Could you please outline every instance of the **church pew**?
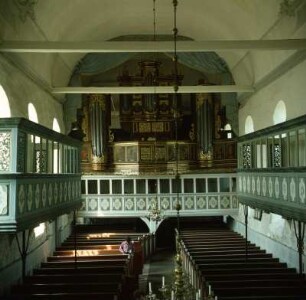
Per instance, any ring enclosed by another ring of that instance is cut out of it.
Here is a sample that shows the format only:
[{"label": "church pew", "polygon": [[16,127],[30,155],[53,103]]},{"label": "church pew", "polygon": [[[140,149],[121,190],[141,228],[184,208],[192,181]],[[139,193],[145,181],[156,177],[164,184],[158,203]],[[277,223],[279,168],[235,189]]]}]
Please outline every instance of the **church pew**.
[{"label": "church pew", "polygon": [[25,278],[24,283],[31,284],[29,283],[34,283],[38,284],[42,283],[46,284],[47,283],[67,283],[102,282],[124,282],[124,276],[121,271],[117,273],[87,273],[63,274],[59,273],[53,274],[36,274]]},{"label": "church pew", "polygon": [[305,300],[305,296],[303,294],[301,295],[263,295],[259,296],[255,295],[237,296],[224,296],[218,297],[218,300]]},{"label": "church pew", "polygon": [[282,279],[271,276],[269,278],[265,278],[265,280],[261,280],[257,277],[258,278],[254,279],[242,278],[244,279],[238,278],[233,276],[231,279],[225,280],[215,280],[211,282],[212,288],[213,286],[214,291],[221,288],[227,288],[250,287],[277,287],[277,286],[281,287],[285,286],[296,287],[301,287],[306,286],[305,282],[300,282],[302,281],[297,280],[297,278],[282,278]]},{"label": "church pew", "polygon": [[127,274],[127,266],[125,265],[117,265],[119,266],[114,265],[94,266],[86,267],[78,266],[76,269],[74,265],[69,266],[71,267],[66,267],[60,266],[57,268],[53,268],[45,267],[34,269],[33,272],[34,275],[45,274],[67,274],[71,275],[78,274],[101,274],[101,273],[105,274],[114,273]]},{"label": "church pew", "polygon": [[[222,251],[226,253],[225,249],[228,250],[242,250],[246,251],[246,244],[242,242],[236,243],[229,243],[225,242],[225,243],[208,244],[200,243],[200,242],[197,244],[190,244],[186,243],[185,246],[189,251],[197,250],[209,251],[207,250],[214,251],[223,250],[225,251]],[[255,245],[251,243],[248,243],[247,246],[248,250],[259,250],[259,248]]]},{"label": "church pew", "polygon": [[206,278],[206,276],[217,275],[222,275],[226,273],[234,275],[239,274],[237,275],[244,274],[255,274],[262,273],[269,274],[271,277],[275,273],[285,272],[286,273],[296,272],[296,270],[292,268],[290,269],[282,267],[276,266],[269,266],[253,268],[250,266],[247,268],[240,267],[234,268],[222,268],[222,265],[218,268],[204,268],[201,266],[197,266],[199,270],[200,271],[201,271],[204,278]]},{"label": "church pew", "polygon": [[296,273],[294,269],[282,269],[284,270],[279,270],[279,272],[270,273],[266,272],[256,272],[248,273],[246,272],[238,274],[226,273],[214,274],[210,274],[206,273],[205,276],[205,280],[209,282],[224,282],[232,280],[242,281],[245,280],[256,280],[260,281],[271,280],[271,279],[276,280],[276,279],[283,280],[293,280],[298,281],[300,280],[300,276]]},{"label": "church pew", "polygon": [[[135,278],[130,276],[131,266],[130,256],[120,253],[119,248],[119,244],[129,235],[135,242],[135,251],[134,258],[142,251],[141,244],[138,240],[139,235],[124,234],[115,238],[95,237],[87,238],[87,233],[83,236],[73,235],[64,242],[61,247],[58,247],[52,256],[48,257],[46,262],[41,262],[41,268],[33,270],[33,275],[25,278],[24,284],[12,288],[12,293],[16,299],[22,298],[23,299],[60,299],[64,300],[75,299],[105,299],[116,300],[125,299],[132,292],[135,285]],[[75,245],[77,250],[77,255],[75,258]],[[140,269],[140,265],[134,268]]]},{"label": "church pew", "polygon": [[117,293],[121,289],[121,285],[116,282],[87,282],[83,283],[79,282],[76,284],[72,282],[60,283],[53,283],[47,282],[49,283],[25,283],[21,285],[11,287],[14,294],[37,294],[41,293],[45,294],[68,293],[75,293],[80,292],[78,293],[93,292],[97,292],[104,291]]},{"label": "church pew", "polygon": [[[106,245],[103,249],[102,246],[98,249],[86,249],[82,250],[77,248],[77,255],[103,255],[118,254],[122,254],[119,250],[119,246],[117,245],[110,245],[110,247],[106,247]],[[73,249],[69,250],[69,249],[65,250],[57,250],[53,252],[53,256],[74,256],[75,254],[75,250]]]},{"label": "church pew", "polygon": [[246,287],[240,286],[242,287],[233,287],[229,288],[227,287],[214,289],[214,293],[221,299],[225,296],[237,297],[242,296],[257,296],[259,300],[263,296],[268,296],[272,295],[274,296],[278,295],[289,296],[299,297],[306,294],[306,286],[296,286],[284,285],[282,286],[273,286],[265,287],[267,286],[253,287],[249,287],[251,286]]},{"label": "church pew", "polygon": [[67,293],[71,293],[100,292],[108,292],[119,293],[121,286],[116,282],[103,282],[77,283],[79,284],[71,283],[50,283],[43,284],[45,283],[25,283],[22,285],[14,286],[12,290],[14,294],[39,294],[41,293],[46,294]]},{"label": "church pew", "polygon": [[269,258],[271,257],[265,258],[248,258],[246,261],[245,257],[242,257],[238,258],[219,258],[215,259],[205,258],[193,258],[193,260],[196,265],[219,266],[224,264],[225,265],[230,265],[229,267],[230,269],[232,264],[234,268],[235,267],[234,265],[239,263],[243,264],[247,263],[248,264],[254,264],[258,265],[279,263],[279,260],[275,258]]},{"label": "church pew", "polygon": [[[81,261],[98,260],[98,261],[103,260],[117,260],[126,260],[128,259],[128,255],[126,255],[119,253],[121,254],[113,254],[93,255],[88,256],[84,255],[76,255],[77,261]],[[73,261],[74,263],[75,259],[75,257],[74,255],[72,256],[50,256],[47,258],[47,262],[62,262],[67,261],[65,262]]]},{"label": "church pew", "polygon": [[[86,299],[95,300],[120,300],[120,294],[115,294],[112,292],[108,292],[104,291],[102,292],[93,292],[79,293],[81,292],[75,293],[67,293],[45,294],[41,294],[43,293],[38,294],[24,295],[20,299],[25,300],[30,300],[34,299],[41,300],[53,300],[51,299],[58,300],[82,300]],[[19,300],[19,297],[18,299],[14,298],[14,300]]]},{"label": "church pew", "polygon": [[[65,241],[66,242],[73,242],[76,240],[81,242],[82,241],[96,241],[94,242],[101,241],[99,242],[108,241],[110,244],[111,242],[120,243],[126,239],[127,235],[119,235],[107,237],[108,236],[102,236],[102,235],[97,233],[96,235],[82,235],[78,234],[74,235],[70,235]],[[132,240],[136,241],[142,237],[142,234],[135,234],[133,235],[132,234],[128,235]]]},{"label": "church pew", "polygon": [[191,242],[201,240],[199,239],[203,240],[210,241],[222,239],[227,240],[245,240],[243,239],[245,238],[240,235],[231,234],[231,235],[225,232],[224,234],[220,234],[202,235],[196,235],[196,233],[192,236],[180,236],[185,240],[187,240]]},{"label": "church pew", "polygon": [[[183,241],[183,249],[187,258],[197,269],[204,279],[212,288],[219,300],[227,299],[230,295],[232,300],[238,300],[238,297],[248,297],[254,295],[256,300],[260,300],[273,295],[274,291],[278,289],[283,289],[277,296],[295,297],[299,297],[305,293],[305,283],[301,284],[299,278],[294,269],[287,269],[287,265],[281,263],[270,254],[265,253],[265,251],[261,250],[252,243],[247,242],[248,248],[246,253],[246,241],[240,236],[225,230],[215,230],[207,232],[203,231],[200,235],[193,231],[188,234],[182,233],[179,235]],[[240,288],[248,290],[247,294],[239,292]],[[295,287],[297,292],[294,294]]]},{"label": "church pew", "polygon": [[259,262],[255,261],[257,262],[240,262],[212,263],[196,263],[199,268],[206,271],[207,270],[222,269],[225,271],[230,271],[238,269],[252,269],[252,270],[264,268],[268,268],[277,269],[285,268],[288,266],[284,263],[276,262]]},{"label": "church pew", "polygon": [[[214,247],[230,245],[231,246],[240,245],[245,246],[246,244],[246,242],[244,240],[240,239],[238,240],[225,240],[211,241],[209,242],[200,240],[198,241],[191,241],[193,242],[188,241],[184,241],[187,247],[191,246],[202,247],[200,246],[210,247]],[[247,245],[254,246],[255,246],[255,244],[248,242]]]},{"label": "church pew", "polygon": [[256,259],[254,258],[262,259],[266,259],[271,258],[272,260],[272,254],[261,252],[256,252],[240,253],[231,253],[233,252],[216,254],[213,252],[208,253],[210,254],[204,253],[192,253],[188,252],[192,257],[195,260],[201,260],[205,259],[209,260],[228,259],[241,259],[239,258],[245,259],[246,257],[249,259]]},{"label": "church pew", "polygon": [[[127,265],[127,260],[125,259],[110,259],[99,260],[81,259],[80,257],[77,261],[77,267],[87,267],[94,266],[98,267],[103,266],[116,266],[114,265],[122,266]],[[42,268],[67,268],[72,267],[75,265],[75,261],[54,261],[50,262],[42,262],[41,265]]]},{"label": "church pew", "polygon": [[[103,251],[103,246],[107,249],[108,244],[103,245],[96,243],[98,244],[89,244],[83,243],[85,244],[77,244],[77,250],[98,250],[102,249]],[[75,247],[75,245],[67,244],[62,244],[62,245],[57,247],[56,250],[57,251],[74,251]],[[117,246],[117,249],[119,249],[119,243]],[[111,248],[112,250],[114,249],[112,248]]]},{"label": "church pew", "polygon": [[[214,249],[209,249],[197,248],[189,249],[185,248],[185,251],[189,253],[191,255],[199,255],[197,254],[203,255],[207,254],[208,255],[218,255],[237,254],[245,254],[246,252],[245,248],[240,248],[232,249],[229,251],[228,252],[223,249],[224,248]],[[248,253],[250,254],[254,253],[257,254],[262,253],[266,254],[266,251],[261,249],[258,247],[253,247],[248,249]]]}]

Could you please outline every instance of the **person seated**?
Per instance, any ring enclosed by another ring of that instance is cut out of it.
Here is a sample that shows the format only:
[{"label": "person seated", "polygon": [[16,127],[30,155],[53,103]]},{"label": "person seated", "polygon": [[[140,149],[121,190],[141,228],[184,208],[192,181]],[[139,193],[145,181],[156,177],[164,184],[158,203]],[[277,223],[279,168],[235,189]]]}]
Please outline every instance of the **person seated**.
[{"label": "person seated", "polygon": [[133,248],[133,242],[132,242],[130,237],[128,235],[126,239],[126,240],[121,243],[119,247],[119,251],[124,254],[132,254],[134,249]]}]

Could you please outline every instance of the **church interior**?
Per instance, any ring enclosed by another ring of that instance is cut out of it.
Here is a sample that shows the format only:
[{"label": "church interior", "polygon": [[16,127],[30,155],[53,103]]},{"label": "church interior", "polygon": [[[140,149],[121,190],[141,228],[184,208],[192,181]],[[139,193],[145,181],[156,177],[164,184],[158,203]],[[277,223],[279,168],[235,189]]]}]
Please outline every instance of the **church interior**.
[{"label": "church interior", "polygon": [[[306,0],[190,0],[186,1],[136,0],[64,0],[0,0],[0,299],[29,299],[192,300],[306,300],[305,268],[306,178]],[[131,253],[121,253],[118,246],[128,237],[132,240]]]}]

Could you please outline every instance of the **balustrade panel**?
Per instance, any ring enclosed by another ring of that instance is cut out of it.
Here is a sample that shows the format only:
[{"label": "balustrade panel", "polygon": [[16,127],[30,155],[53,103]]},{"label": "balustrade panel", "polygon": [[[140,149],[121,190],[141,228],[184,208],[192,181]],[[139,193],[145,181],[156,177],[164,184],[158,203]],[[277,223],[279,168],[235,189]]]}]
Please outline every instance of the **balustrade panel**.
[{"label": "balustrade panel", "polygon": [[[81,205],[81,175],[75,170],[80,170],[80,166],[79,155],[81,146],[80,142],[23,118],[8,118],[4,119],[0,119],[0,148],[1,152],[0,173],[0,232],[14,232],[34,227],[37,223],[48,220],[72,210]],[[67,149],[66,153],[61,153],[62,149]],[[67,152],[76,154],[72,155]]]},{"label": "balustrade panel", "polygon": [[[125,175],[119,179],[113,175],[109,177],[106,175],[83,175],[83,184],[82,191],[88,192],[83,195],[84,203],[82,208],[79,212],[80,217],[130,216],[139,217],[147,217],[153,203],[157,204],[157,207],[162,210],[165,216],[176,216],[176,203],[179,201],[182,208],[181,212],[182,216],[212,215],[220,215],[233,214],[237,213],[238,205],[235,186],[236,180],[236,175],[232,173],[225,173],[221,174],[192,174],[180,175],[179,181],[171,175],[162,175],[162,178],[144,176],[141,180],[138,176],[129,175],[128,180]],[[101,192],[96,194],[89,194],[89,186],[91,181],[97,181],[99,180],[109,184],[109,188],[114,190],[108,194],[102,194]],[[123,185],[124,187],[127,181],[130,187],[137,187],[131,192],[123,194],[119,192]],[[208,182],[212,182],[213,188],[209,189],[206,186]],[[113,187],[116,182],[116,188]]]},{"label": "balustrade panel", "polygon": [[[242,136],[238,139],[239,156],[238,183],[238,197],[240,202],[249,206],[270,212],[279,214],[290,219],[292,218],[305,222],[306,218],[305,193],[305,176],[306,154],[305,146],[306,134],[306,115],[244,136]],[[253,146],[257,153],[254,157],[250,154]]]}]

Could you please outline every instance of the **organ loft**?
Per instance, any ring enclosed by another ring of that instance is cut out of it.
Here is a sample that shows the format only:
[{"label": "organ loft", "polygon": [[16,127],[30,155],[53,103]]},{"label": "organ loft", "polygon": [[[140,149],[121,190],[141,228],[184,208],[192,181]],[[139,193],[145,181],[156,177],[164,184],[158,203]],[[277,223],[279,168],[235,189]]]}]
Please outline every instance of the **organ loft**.
[{"label": "organ loft", "polygon": [[[118,110],[118,126],[112,127],[111,101],[109,95],[102,95],[92,94],[84,97],[82,103],[82,116],[81,126],[85,136],[82,152],[82,167],[85,172],[98,171],[115,171],[122,170],[134,172],[144,172],[157,169],[161,172],[171,172],[176,160],[174,147],[178,147],[178,158],[181,171],[193,170],[199,168],[236,168],[236,143],[234,134],[226,117],[226,106],[222,104],[220,95],[208,94],[178,94],[175,99],[173,94],[153,92],[155,87],[173,87],[175,80],[174,74],[165,73],[160,62],[156,60],[146,60],[137,62],[137,70],[134,75],[126,67],[122,70],[117,78],[119,87],[136,87],[147,86],[152,87],[153,94],[120,94],[117,102]],[[209,84],[205,80],[198,78],[198,84]],[[180,74],[177,79],[180,86],[184,76]],[[225,128],[226,124],[230,128]]]}]

